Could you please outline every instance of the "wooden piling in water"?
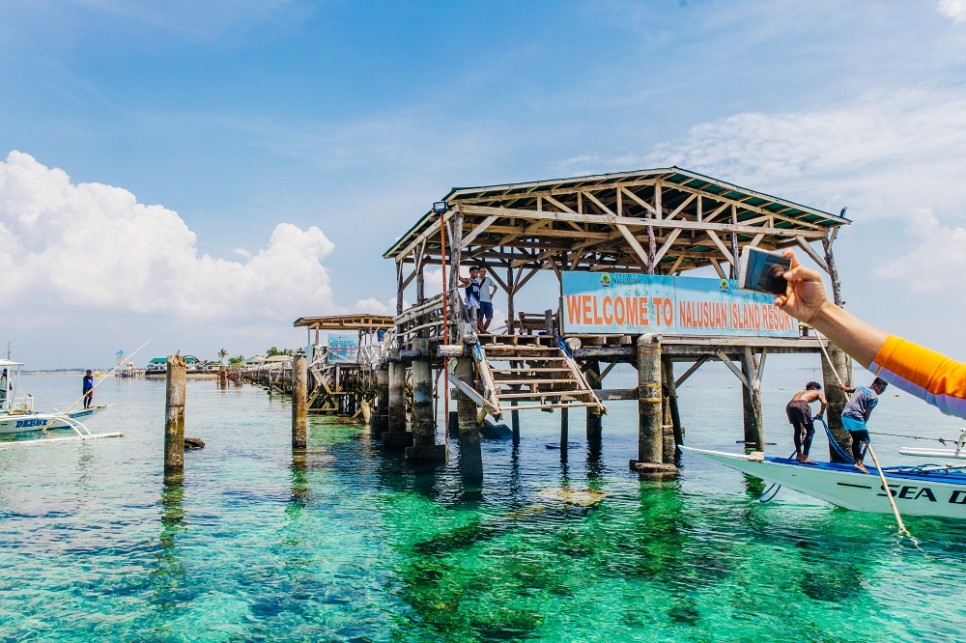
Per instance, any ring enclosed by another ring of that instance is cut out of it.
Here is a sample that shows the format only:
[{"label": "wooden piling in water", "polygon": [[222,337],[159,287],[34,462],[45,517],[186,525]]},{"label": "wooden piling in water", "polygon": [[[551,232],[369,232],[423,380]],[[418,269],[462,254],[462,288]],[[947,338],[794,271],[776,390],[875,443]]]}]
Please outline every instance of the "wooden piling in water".
[{"label": "wooden piling in water", "polygon": [[764,442],[759,370],[756,364],[750,347],[745,347],[740,355],[741,369],[745,379],[742,388],[742,397],[744,436],[745,446],[759,451],[763,449]]},{"label": "wooden piling in water", "polygon": [[674,465],[664,463],[663,450],[663,405],[662,382],[662,352],[660,335],[646,334],[638,337],[636,345],[638,376],[638,400],[639,422],[638,459],[630,461],[631,469],[643,472],[672,472],[677,470]]},{"label": "wooden piling in water", "polygon": [[[460,452],[459,460],[461,476],[464,486],[476,488],[482,485],[483,477],[483,471],[481,447],[480,428],[477,418],[477,410],[476,403],[464,392],[457,390],[457,406]],[[455,369],[455,374],[462,382],[471,383],[475,381],[473,360],[469,357],[459,357]]]},{"label": "wooden piling in water", "polygon": [[388,429],[389,421],[389,373],[388,366],[383,364],[375,371],[376,387],[376,410],[373,416],[372,423],[372,436],[379,439]]},{"label": "wooden piling in water", "polygon": [[400,361],[394,361],[389,363],[389,382],[388,425],[387,430],[382,436],[383,444],[386,449],[402,449],[412,445],[412,434],[407,431],[406,402],[405,396],[406,392],[406,364]]},{"label": "wooden piling in water", "polygon": [[677,455],[676,446],[684,444],[684,430],[681,424],[679,412],[676,388],[676,381],[674,375],[673,360],[664,357],[662,367],[662,385],[664,397],[664,458],[665,462],[674,462]]},{"label": "wooden piling in water", "polygon": [[166,387],[166,401],[164,453],[164,475],[183,473],[184,463],[184,432],[186,389],[186,357],[178,355],[168,356],[167,364]]},{"label": "wooden piling in water", "polygon": [[[587,408],[585,412],[586,414],[586,438],[589,443],[599,443],[602,438],[602,414],[597,409]],[[584,374],[588,384],[592,389],[602,389],[599,361],[591,361],[587,363]]]},{"label": "wooden piling in water", "polygon": [[445,445],[436,445],[435,440],[436,426],[433,401],[433,379],[428,353],[428,341],[424,339],[415,339],[412,346],[423,355],[412,361],[413,399],[413,425],[412,429],[413,445],[405,450],[407,460],[443,461],[445,457]]},{"label": "wooden piling in water", "polygon": [[[854,385],[851,358],[839,348],[829,342],[827,346],[831,366],[824,356],[821,359],[825,396],[828,402],[826,421],[833,436],[846,453],[850,452],[851,444],[851,434],[843,428],[841,420],[841,413],[848,400],[848,395],[839,388],[839,377],[846,386]],[[844,462],[830,443],[829,449],[831,462]]]},{"label": "wooden piling in water", "polygon": [[561,460],[566,460],[568,455],[569,429],[569,409],[566,407],[560,407],[560,448]]},{"label": "wooden piling in water", "polygon": [[307,365],[306,356],[302,353],[297,353],[292,362],[293,377],[292,392],[292,447],[296,449],[304,449],[307,445]]}]

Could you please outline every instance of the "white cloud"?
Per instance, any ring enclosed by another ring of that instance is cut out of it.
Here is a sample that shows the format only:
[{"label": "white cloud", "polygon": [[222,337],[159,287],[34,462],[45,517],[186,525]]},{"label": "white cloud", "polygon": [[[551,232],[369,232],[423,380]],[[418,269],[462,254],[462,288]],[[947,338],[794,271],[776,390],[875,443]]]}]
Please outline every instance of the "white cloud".
[{"label": "white cloud", "polygon": [[966,227],[944,225],[929,208],[921,208],[914,211],[906,227],[908,238],[915,240],[916,245],[907,253],[890,260],[876,269],[877,276],[889,279],[901,279],[907,282],[910,290],[927,293],[946,291],[955,292],[960,288],[961,276],[966,270]]},{"label": "white cloud", "polygon": [[134,195],[124,189],[96,183],[75,184],[63,170],[46,167],[27,154],[14,151],[0,165],[0,242],[5,250],[0,256],[0,270],[5,278],[5,297],[34,302],[33,311],[61,317],[68,310],[94,310],[112,314],[135,313],[196,320],[230,320],[234,323],[289,321],[309,310],[315,315],[334,311],[329,276],[322,263],[335,247],[320,229],[313,226],[304,231],[286,222],[276,226],[266,247],[236,262],[197,254],[196,237],[177,213],[161,206],[140,204]]},{"label": "white cloud", "polygon": [[963,166],[961,150],[966,146],[966,90],[956,88],[931,90],[913,89],[868,95],[821,110],[773,114],[743,113],[694,126],[683,140],[668,141],[655,147],[652,152],[631,159],[584,155],[561,163],[558,168],[571,174],[624,170],[630,167],[652,168],[675,165],[835,212],[846,204],[851,215],[864,220],[895,217],[923,204],[924,197],[942,216],[962,216],[961,198],[953,187],[962,181]]},{"label": "white cloud", "polygon": [[352,307],[352,311],[356,314],[364,314],[395,315],[395,299],[385,302],[379,300],[371,297],[359,300]]},{"label": "white cloud", "polygon": [[966,21],[966,0],[939,0],[937,8],[940,13],[949,18],[956,24]]}]

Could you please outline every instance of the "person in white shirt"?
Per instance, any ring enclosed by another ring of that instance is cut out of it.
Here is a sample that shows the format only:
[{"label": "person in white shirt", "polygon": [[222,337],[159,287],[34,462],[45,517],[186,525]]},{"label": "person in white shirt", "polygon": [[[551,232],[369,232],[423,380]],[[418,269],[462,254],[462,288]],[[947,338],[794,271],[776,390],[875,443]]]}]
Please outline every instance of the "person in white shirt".
[{"label": "person in white shirt", "polygon": [[478,328],[481,333],[487,332],[493,317],[493,311],[492,298],[497,290],[497,286],[495,282],[487,276],[487,268],[481,265],[479,268],[479,291],[480,313],[478,321]]}]

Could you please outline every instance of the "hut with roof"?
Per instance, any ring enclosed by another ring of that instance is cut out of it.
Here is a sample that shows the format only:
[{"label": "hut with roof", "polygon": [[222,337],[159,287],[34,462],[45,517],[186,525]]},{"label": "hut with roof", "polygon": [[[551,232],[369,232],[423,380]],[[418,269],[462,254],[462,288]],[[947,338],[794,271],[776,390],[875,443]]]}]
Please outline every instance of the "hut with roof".
[{"label": "hut with roof", "polygon": [[[840,289],[832,248],[838,230],[849,219],[676,167],[667,168],[450,190],[383,254],[396,265],[397,305],[394,334],[385,358],[390,399],[374,420],[388,445],[411,446],[406,455],[414,459],[439,457],[431,404],[431,369],[440,369],[456,391],[460,436],[471,448],[486,415],[501,418],[509,411],[515,435],[519,434],[518,412],[533,409],[561,411],[561,449],[565,455],[567,411],[586,408],[588,441],[600,440],[605,403],[611,399],[638,399],[640,415],[639,453],[631,465],[643,469],[674,468],[674,442],[684,439],[677,411],[677,388],[709,359],[724,362],[742,385],[745,443],[762,449],[761,377],[767,354],[819,352],[821,340],[771,304],[772,297],[738,289],[735,283],[741,251],[748,246],[771,251],[795,247],[830,276],[835,300],[840,303]],[[506,297],[507,323],[505,334],[480,334],[460,293],[459,266],[469,263],[485,266]],[[545,311],[518,311],[522,289],[541,271],[552,272],[560,289],[557,305]],[[607,390],[602,383],[615,364],[625,362],[638,368],[638,387],[627,390]],[[414,391],[412,423],[407,424],[399,397],[408,376]],[[426,267],[442,267],[442,294],[427,296]],[[844,373],[850,362],[830,345],[834,366]],[[843,406],[845,399],[829,386],[831,408]],[[687,365],[680,375],[674,371],[679,362]]]}]

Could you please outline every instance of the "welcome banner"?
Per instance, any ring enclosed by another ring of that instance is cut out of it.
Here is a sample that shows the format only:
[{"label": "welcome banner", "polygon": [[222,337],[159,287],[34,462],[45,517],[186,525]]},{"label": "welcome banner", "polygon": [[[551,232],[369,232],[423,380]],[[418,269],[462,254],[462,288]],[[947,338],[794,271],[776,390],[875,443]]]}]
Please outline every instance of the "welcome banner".
[{"label": "welcome banner", "polygon": [[564,272],[562,276],[564,330],[570,333],[633,334],[652,332],[671,334],[793,337],[798,335],[798,322],[773,305],[774,296],[768,294],[738,289],[734,280],[625,273]]}]

